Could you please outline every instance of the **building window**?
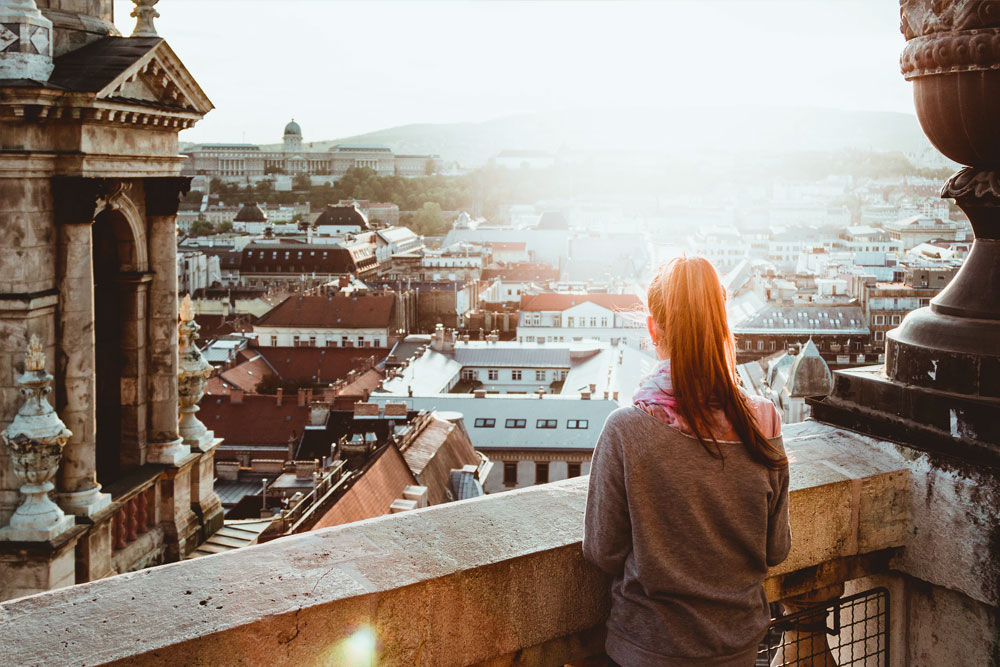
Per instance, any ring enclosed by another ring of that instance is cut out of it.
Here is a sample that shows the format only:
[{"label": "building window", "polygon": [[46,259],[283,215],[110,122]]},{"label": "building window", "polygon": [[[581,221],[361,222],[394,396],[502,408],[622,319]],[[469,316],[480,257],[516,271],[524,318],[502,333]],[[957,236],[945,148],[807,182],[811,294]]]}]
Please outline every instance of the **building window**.
[{"label": "building window", "polygon": [[334,340],[327,338],[325,342],[326,347],[334,347],[336,346],[336,342]]},{"label": "building window", "polygon": [[877,341],[884,341],[885,336],[885,332],[883,331],[876,331],[874,334],[874,340]]},{"label": "building window", "polygon": [[750,351],[752,348],[752,341],[748,340],[746,341],[745,342],[745,350]]},{"label": "building window", "polygon": [[503,482],[505,487],[513,487],[517,485],[517,462],[504,462],[504,471]]},{"label": "building window", "polygon": [[525,338],[526,342],[535,342],[535,337],[533,336],[526,336]]},{"label": "building window", "polygon": [[272,346],[276,346],[278,345],[278,341],[277,336],[273,335],[271,336],[270,337],[270,345]]},{"label": "building window", "polygon": [[557,428],[557,420],[553,419],[540,419],[536,421],[536,428],[541,429],[553,429]]},{"label": "building window", "polygon": [[892,315],[891,318],[891,323],[894,325],[900,324],[901,320],[901,316],[899,315]]},{"label": "building window", "polygon": [[293,338],[293,346],[298,347],[300,344],[300,338],[298,335],[294,335]]},{"label": "building window", "polygon": [[773,340],[769,342],[769,350],[773,352],[774,350],[775,352],[776,344]]},{"label": "building window", "polygon": [[549,464],[546,462],[536,462],[535,475],[535,484],[541,484],[548,483],[549,479]]},{"label": "building window", "polygon": [[581,476],[581,463],[571,463],[573,462],[567,464],[567,478],[573,478]]},{"label": "building window", "polygon": [[348,337],[346,336],[342,336],[341,341],[341,347],[347,347],[349,342]]},{"label": "building window", "polygon": [[522,378],[522,370],[517,369],[519,370],[512,370],[511,373],[511,379],[515,381],[520,381]]},{"label": "building window", "polygon": [[762,340],[758,340],[758,344],[757,347],[758,351],[763,351],[764,347],[764,341]]},{"label": "building window", "polygon": [[595,317],[590,317],[590,327],[595,328],[597,327],[597,318]]},{"label": "building window", "polygon": [[498,380],[499,375],[499,371],[496,369],[488,369],[488,380],[493,381]]},{"label": "building window", "polygon": [[474,422],[474,428],[495,428],[495,418],[476,418]]},{"label": "building window", "polygon": [[567,420],[567,429],[589,429],[589,420]]},{"label": "building window", "polygon": [[505,423],[505,428],[511,428],[522,429],[526,427],[526,419],[507,419]]},{"label": "building window", "polygon": [[607,328],[608,324],[608,318],[606,317],[602,317],[601,320],[601,327]]},{"label": "building window", "polygon": [[309,346],[315,347],[317,342],[317,340],[316,336],[310,336],[309,339]]},{"label": "building window", "polygon": [[567,327],[572,328],[573,328],[575,324],[575,320],[574,317],[568,317],[567,320]]},{"label": "building window", "polygon": [[536,370],[535,375],[535,380],[538,381],[545,381],[546,379],[546,371],[544,370]]},{"label": "building window", "polygon": [[883,315],[875,315],[874,318],[874,324],[877,325],[884,325],[885,323],[885,316]]},{"label": "building window", "polygon": [[465,381],[474,381],[478,379],[478,371],[474,369],[463,369],[461,373],[461,379]]},{"label": "building window", "polygon": [[373,341],[373,347],[377,348],[380,347],[380,339],[376,338]]}]

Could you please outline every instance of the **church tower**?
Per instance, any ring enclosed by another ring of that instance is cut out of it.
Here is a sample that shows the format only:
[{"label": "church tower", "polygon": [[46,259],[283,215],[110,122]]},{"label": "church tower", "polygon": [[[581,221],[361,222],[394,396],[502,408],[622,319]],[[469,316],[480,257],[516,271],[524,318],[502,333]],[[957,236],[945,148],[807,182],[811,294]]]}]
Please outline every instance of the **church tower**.
[{"label": "church tower", "polygon": [[300,127],[293,118],[285,127],[283,137],[283,150],[287,153],[293,153],[301,151],[302,147],[302,132]]},{"label": "church tower", "polygon": [[[210,112],[213,105],[154,26],[156,0],[135,0],[136,31],[123,38],[113,26],[113,0],[0,0],[0,230],[5,240],[0,252],[0,423],[5,441],[0,447],[0,601],[182,558],[221,523],[221,505],[212,488],[214,439],[185,440],[179,431],[176,215],[180,196],[189,188],[189,179],[182,178],[177,134]],[[42,484],[53,484],[55,505],[33,513],[41,499],[31,495]],[[33,434],[31,427],[43,412],[47,426]]]}]

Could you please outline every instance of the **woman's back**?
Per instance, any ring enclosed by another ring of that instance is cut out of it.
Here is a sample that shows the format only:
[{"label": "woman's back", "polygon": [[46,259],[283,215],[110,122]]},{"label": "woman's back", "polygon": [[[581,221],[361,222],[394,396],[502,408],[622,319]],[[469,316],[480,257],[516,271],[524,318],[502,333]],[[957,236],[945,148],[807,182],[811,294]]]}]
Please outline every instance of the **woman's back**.
[{"label": "woman's back", "polygon": [[[628,665],[663,664],[749,664],[770,619],[762,585],[768,566],[784,560],[790,546],[787,512],[788,467],[772,469],[754,460],[743,443],[718,443],[724,458],[716,458],[695,438],[684,434],[635,406],[614,411],[609,417],[594,452],[585,526],[584,555],[615,578],[612,588],[613,605],[608,625],[607,651],[615,659]],[[780,436],[770,441],[783,454]]]}]

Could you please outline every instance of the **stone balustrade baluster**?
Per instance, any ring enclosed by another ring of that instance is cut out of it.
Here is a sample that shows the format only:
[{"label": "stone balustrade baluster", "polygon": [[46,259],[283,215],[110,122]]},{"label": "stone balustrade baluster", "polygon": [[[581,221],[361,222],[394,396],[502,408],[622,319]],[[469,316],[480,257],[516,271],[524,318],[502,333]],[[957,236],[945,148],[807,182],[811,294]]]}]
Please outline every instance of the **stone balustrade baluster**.
[{"label": "stone balustrade baluster", "polygon": [[113,546],[114,550],[118,550],[123,549],[126,545],[126,534],[124,508],[121,508],[115,515],[113,519]]},{"label": "stone balustrade baluster", "polygon": [[148,490],[144,490],[135,497],[136,509],[137,533],[142,534],[146,533],[149,527],[148,522],[148,513],[147,509],[148,503],[148,497],[147,499]]},{"label": "stone balustrade baluster", "polygon": [[137,529],[138,525],[137,516],[138,511],[137,506],[138,496],[135,496],[126,503],[124,512],[125,516],[126,542],[131,544],[137,537]]}]

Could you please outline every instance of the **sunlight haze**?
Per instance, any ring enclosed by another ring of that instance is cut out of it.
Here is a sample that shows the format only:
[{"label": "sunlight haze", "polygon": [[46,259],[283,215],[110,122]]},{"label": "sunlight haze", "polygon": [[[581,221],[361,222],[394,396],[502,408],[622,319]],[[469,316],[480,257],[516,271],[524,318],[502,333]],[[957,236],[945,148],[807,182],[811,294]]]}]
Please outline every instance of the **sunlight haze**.
[{"label": "sunlight haze", "polygon": [[[903,45],[896,2],[771,2],[551,3],[461,2],[424,3],[303,1],[161,0],[156,26],[209,94],[217,109],[181,138],[187,141],[278,143],[282,126],[293,116],[303,127],[306,141],[328,140],[410,123],[479,122],[512,114],[585,110],[696,108],[725,108],[731,105],[817,107],[913,113],[909,87],[898,72],[898,57]],[[115,2],[116,24],[125,36],[132,32],[131,1]]]}]

